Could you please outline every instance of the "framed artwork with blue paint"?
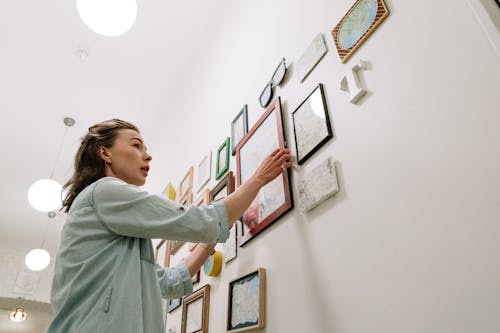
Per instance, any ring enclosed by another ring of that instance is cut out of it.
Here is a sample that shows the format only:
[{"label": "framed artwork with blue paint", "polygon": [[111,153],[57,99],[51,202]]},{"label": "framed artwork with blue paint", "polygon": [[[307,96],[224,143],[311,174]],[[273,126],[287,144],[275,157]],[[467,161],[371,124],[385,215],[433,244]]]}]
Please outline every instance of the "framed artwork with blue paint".
[{"label": "framed artwork with blue paint", "polygon": [[357,0],[350,9],[332,31],[333,40],[341,61],[341,63],[345,63],[371,34],[385,19],[389,15],[389,11],[383,0]]},{"label": "framed artwork with blue paint", "polygon": [[227,325],[227,332],[239,332],[261,328],[265,328],[266,296],[266,272],[264,268],[258,268],[257,270],[229,282]]}]

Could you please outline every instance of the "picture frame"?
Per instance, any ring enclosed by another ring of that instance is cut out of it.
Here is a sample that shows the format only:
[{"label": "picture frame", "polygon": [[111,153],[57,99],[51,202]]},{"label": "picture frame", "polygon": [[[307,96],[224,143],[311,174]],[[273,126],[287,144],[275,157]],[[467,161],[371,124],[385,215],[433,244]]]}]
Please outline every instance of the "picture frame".
[{"label": "picture frame", "polygon": [[229,170],[230,144],[230,139],[231,138],[227,137],[217,150],[216,169],[216,175],[215,179],[218,180]]},{"label": "picture frame", "polygon": [[341,63],[346,63],[348,60],[375,30],[389,15],[389,10],[383,0],[357,0],[336,26],[333,29],[331,33],[333,38],[334,44],[337,50]]},{"label": "picture frame", "polygon": [[[279,97],[269,105],[264,113],[254,125],[247,135],[242,140],[237,146],[236,158],[237,176],[237,185],[239,186],[244,182],[251,177],[262,161],[273,151],[277,148],[285,148],[285,143],[281,111],[280,99]],[[290,182],[290,174],[288,169],[284,167],[282,174],[266,185],[262,187],[250,206],[243,215],[242,220],[241,237],[239,240],[239,246],[243,246],[251,239],[260,233],[293,207]]]},{"label": "picture frame", "polygon": [[239,221],[236,221],[233,225],[231,229],[229,229],[229,236],[227,240],[223,244],[222,255],[223,253],[223,259],[226,264],[228,263],[237,257],[237,249],[238,241],[237,243],[238,227]]},{"label": "picture frame", "polygon": [[187,172],[180,182],[178,191],[178,195],[180,202],[182,202],[186,200],[186,196],[191,192],[192,192],[193,184],[193,179],[194,167],[190,165]]},{"label": "picture frame", "polygon": [[248,106],[249,105],[245,104],[240,111],[232,121],[231,124],[231,150],[233,157],[236,153],[236,146],[241,140],[248,132]]},{"label": "picture frame", "polygon": [[182,316],[181,333],[208,333],[210,296],[210,285],[208,284],[200,288],[188,296],[184,297],[182,309]]},{"label": "picture frame", "polygon": [[298,165],[302,165],[317,151],[328,141],[333,137],[333,133],[324,94],[323,85],[320,83],[292,113],[292,118],[295,143],[296,156]]},{"label": "picture frame", "polygon": [[229,171],[214,187],[210,192],[210,201],[213,202],[221,200],[226,197],[235,190],[235,179],[234,175],[232,171]]},{"label": "picture frame", "polygon": [[156,245],[154,255],[154,259],[157,264],[165,268],[169,267],[170,259],[170,252],[167,248],[168,243],[167,241],[163,239]]},{"label": "picture frame", "polygon": [[179,308],[182,303],[182,298],[175,298],[173,299],[168,299],[167,302],[167,313],[170,313],[176,309]]},{"label": "picture frame", "polygon": [[209,181],[211,179],[211,175],[212,153],[210,150],[201,160],[198,164],[197,167],[196,177],[197,181],[196,192],[200,192],[203,188]]},{"label": "picture frame", "polygon": [[322,33],[319,33],[313,40],[309,45],[305,51],[300,57],[296,64],[297,70],[297,75],[299,79],[299,82],[303,82],[310,73],[324,56],[327,52],[327,48]]},{"label": "picture frame", "polygon": [[266,272],[264,268],[258,268],[257,270],[240,277],[229,282],[228,293],[228,305],[226,331],[229,333],[241,332],[256,329],[260,329],[265,327],[266,308]]}]

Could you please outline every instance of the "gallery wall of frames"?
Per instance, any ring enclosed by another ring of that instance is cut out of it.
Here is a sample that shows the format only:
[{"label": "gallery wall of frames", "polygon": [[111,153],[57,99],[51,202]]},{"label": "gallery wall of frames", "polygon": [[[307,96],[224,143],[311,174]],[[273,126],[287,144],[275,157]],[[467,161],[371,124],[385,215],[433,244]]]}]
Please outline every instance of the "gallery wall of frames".
[{"label": "gallery wall of frames", "polygon": [[[286,82],[292,79],[303,83],[322,60],[328,57],[345,64],[356,50],[390,13],[383,0],[373,1],[357,0],[345,15],[330,31],[318,32],[308,44],[303,46],[303,51],[297,59],[290,59],[287,54],[276,61],[277,65],[271,72],[261,74],[270,78],[256,98],[260,107],[256,110],[249,110],[249,102],[243,101],[227,129],[228,137],[223,137],[219,145],[208,151],[190,164],[180,179],[171,179],[162,192],[163,195],[184,205],[206,205],[223,199],[251,177],[263,159],[275,149],[288,147],[296,159],[296,168],[300,168],[315,157],[315,153],[320,150],[334,138],[333,119],[325,93],[328,87],[317,81],[312,90],[304,90],[304,99],[292,102],[298,106],[290,113],[292,126],[285,134],[284,115],[279,90],[286,89]],[[225,320],[226,332],[239,332],[265,328],[266,322],[266,269],[257,263],[239,276],[230,276],[227,285],[227,312],[220,314],[210,314],[210,295],[213,290],[209,281],[226,274],[226,266],[237,264],[239,248],[252,248],[252,240],[270,231],[270,227],[290,210],[299,209],[301,213],[306,214],[336,194],[339,190],[334,157],[330,156],[316,162],[317,166],[299,177],[296,188],[292,186],[291,180],[294,169],[283,169],[282,174],[261,189],[251,205],[230,231],[229,239],[216,247],[217,251],[207,259],[203,267],[193,278],[194,290],[190,296],[165,300],[165,324],[167,332],[194,333],[208,333],[210,319]],[[173,240],[156,240],[156,263],[166,268],[174,266],[196,248],[197,244],[180,242]],[[356,75],[360,67],[356,66],[345,80],[346,90],[355,91],[356,87],[363,90]],[[248,117],[249,112],[261,113],[256,122],[250,123]],[[289,68],[288,62],[295,63],[294,74]],[[298,202],[293,201],[293,191]]]},{"label": "gallery wall of frames", "polygon": [[[180,298],[165,300],[164,307],[166,333],[242,332],[247,331],[282,332],[287,331],[333,331],[331,290],[321,290],[336,278],[325,273],[324,265],[329,265],[330,254],[322,253],[322,257],[311,256],[310,247],[329,248],[322,239],[321,244],[309,244],[313,227],[335,215],[335,211],[350,195],[342,175],[352,172],[334,153],[338,145],[363,133],[368,120],[375,121],[366,101],[384,95],[383,105],[391,103],[391,85],[380,85],[382,73],[377,68],[390,68],[390,53],[399,50],[392,33],[391,20],[402,20],[386,0],[354,0],[348,5],[329,4],[332,13],[319,13],[317,8],[308,8],[303,18],[308,37],[294,38],[297,28],[290,22],[254,58],[266,58],[266,66],[254,66],[251,62],[252,56],[241,57],[247,60],[238,65],[239,72],[223,73],[208,70],[214,59],[225,59],[219,62],[239,62],[237,50],[232,50],[230,41],[233,33],[229,28],[220,34],[228,39],[207,49],[205,62],[192,70],[201,76],[207,73],[223,76],[220,81],[231,82],[232,91],[207,86],[210,96],[204,95],[204,88],[187,92],[181,106],[186,115],[179,115],[184,128],[175,132],[179,137],[170,138],[168,156],[179,155],[173,162],[165,163],[161,195],[184,205],[207,205],[224,199],[250,178],[264,157],[279,147],[288,147],[295,159],[294,167],[284,170],[275,180],[263,187],[240,219],[234,225],[226,242],[216,246],[216,250],[192,279],[194,293]],[[154,242],[156,263],[166,268],[175,266],[193,251],[199,244],[158,238]],[[336,123],[354,117],[359,127],[349,129],[350,133],[336,131]],[[307,317],[308,327],[301,327],[297,320],[277,320],[277,313],[284,312],[291,318]],[[192,111],[187,102],[197,99],[213,101],[213,105],[207,105]],[[306,19],[307,15],[325,18],[316,22]],[[336,239],[331,228],[323,231]],[[384,46],[385,38],[394,43],[389,47]],[[225,27],[231,27],[231,18],[226,18]],[[221,54],[215,53],[217,46],[225,49]],[[300,16],[293,8],[287,11]],[[279,17],[271,23],[279,25]],[[373,82],[379,83],[374,90]]]}]

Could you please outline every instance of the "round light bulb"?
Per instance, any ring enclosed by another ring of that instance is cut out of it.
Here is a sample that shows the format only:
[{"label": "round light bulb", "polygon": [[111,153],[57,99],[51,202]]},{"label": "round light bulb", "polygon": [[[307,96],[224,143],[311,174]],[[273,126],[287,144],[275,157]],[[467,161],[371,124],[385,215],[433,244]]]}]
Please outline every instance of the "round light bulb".
[{"label": "round light bulb", "polygon": [[28,199],[31,205],[36,209],[40,211],[46,212],[53,211],[62,205],[61,197],[62,185],[55,181],[50,179],[43,179],[32,184],[28,192]]},{"label": "round light bulb", "polygon": [[42,270],[46,268],[50,262],[50,256],[48,252],[46,250],[42,249],[32,249],[26,256],[25,261],[26,265],[30,270],[34,271],[38,271]]},{"label": "round light bulb", "polygon": [[137,15],[137,4],[136,0],[77,0],[77,9],[80,16],[84,23],[92,30],[98,34],[105,36],[117,36],[122,34],[129,30],[135,22]]}]

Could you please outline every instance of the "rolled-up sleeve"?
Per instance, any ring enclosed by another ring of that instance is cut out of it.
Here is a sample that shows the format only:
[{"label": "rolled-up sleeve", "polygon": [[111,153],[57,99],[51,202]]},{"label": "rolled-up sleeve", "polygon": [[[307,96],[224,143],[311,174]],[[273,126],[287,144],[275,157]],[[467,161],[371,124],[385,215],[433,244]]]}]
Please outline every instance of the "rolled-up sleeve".
[{"label": "rolled-up sleeve", "polygon": [[172,268],[168,268],[164,269],[157,265],[157,275],[160,286],[162,297],[170,299],[177,298],[186,295],[191,294],[193,290],[193,286],[190,274],[188,269],[184,262],[180,262],[179,264]]},{"label": "rolled-up sleeve", "polygon": [[116,178],[108,177],[102,179],[94,188],[91,199],[97,215],[102,224],[111,231],[117,234],[132,237],[171,239],[194,242],[225,242],[229,235],[227,213],[224,205],[220,202],[205,206],[183,206],[160,195],[150,194],[136,186],[128,184]]}]

